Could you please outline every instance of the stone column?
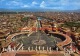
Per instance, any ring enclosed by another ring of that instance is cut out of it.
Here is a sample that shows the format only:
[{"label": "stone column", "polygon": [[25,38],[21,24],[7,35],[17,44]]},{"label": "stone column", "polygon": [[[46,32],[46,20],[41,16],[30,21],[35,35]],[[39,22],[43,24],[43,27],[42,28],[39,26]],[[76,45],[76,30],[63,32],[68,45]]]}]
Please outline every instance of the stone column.
[{"label": "stone column", "polygon": [[28,47],[28,51],[30,51],[30,47]]},{"label": "stone column", "polygon": [[40,48],[41,48],[39,45],[39,50],[40,52]]},{"label": "stone column", "polygon": [[71,50],[70,48],[71,53],[73,53],[72,46],[72,42],[70,46]]},{"label": "stone column", "polygon": [[48,48],[47,46],[47,51],[49,51]]},{"label": "stone column", "polygon": [[8,49],[10,52],[11,50],[11,46],[9,44]]},{"label": "stone column", "polygon": [[37,47],[36,45],[35,51],[37,51]]},{"label": "stone column", "polygon": [[69,54],[71,54],[71,52],[72,51],[68,50]]},{"label": "stone column", "polygon": [[31,47],[32,49],[33,52],[33,47]]},{"label": "stone column", "polygon": [[64,47],[64,56],[66,56],[66,49]]},{"label": "stone column", "polygon": [[4,49],[4,51],[8,51],[8,49]]},{"label": "stone column", "polygon": [[58,47],[57,46],[56,51],[58,51]]},{"label": "stone column", "polygon": [[14,51],[16,51],[16,47],[14,46],[13,50],[14,48]]},{"label": "stone column", "polygon": [[22,51],[24,49],[22,45]]},{"label": "stone column", "polygon": [[10,50],[13,51],[14,51],[14,49]]},{"label": "stone column", "polygon": [[44,45],[42,49],[43,49],[44,52]]},{"label": "stone column", "polygon": [[3,46],[3,51],[5,51],[5,48]]},{"label": "stone column", "polygon": [[51,46],[49,49],[51,53]]},{"label": "stone column", "polygon": [[69,50],[67,48],[67,52],[69,55]]}]

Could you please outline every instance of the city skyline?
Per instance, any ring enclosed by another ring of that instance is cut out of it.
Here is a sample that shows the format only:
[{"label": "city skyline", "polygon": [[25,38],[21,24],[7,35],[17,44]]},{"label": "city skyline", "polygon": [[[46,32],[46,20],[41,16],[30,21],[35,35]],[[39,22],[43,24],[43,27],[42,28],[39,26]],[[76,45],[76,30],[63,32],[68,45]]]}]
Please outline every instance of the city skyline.
[{"label": "city skyline", "polygon": [[53,9],[57,10],[55,9],[60,10],[76,10],[80,9],[80,0],[23,0],[25,1],[21,0],[0,0],[0,8],[3,9]]}]

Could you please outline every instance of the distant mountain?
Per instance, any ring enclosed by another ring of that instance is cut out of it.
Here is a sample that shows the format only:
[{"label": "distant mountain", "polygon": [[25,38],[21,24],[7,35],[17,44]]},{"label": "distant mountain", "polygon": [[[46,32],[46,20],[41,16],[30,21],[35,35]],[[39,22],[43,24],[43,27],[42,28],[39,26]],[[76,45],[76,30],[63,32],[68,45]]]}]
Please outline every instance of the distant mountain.
[{"label": "distant mountain", "polygon": [[57,10],[47,9],[39,9],[35,8],[37,9],[33,8],[35,9],[29,8],[27,9],[0,9],[0,12],[39,12],[52,11],[59,11],[61,10]]},{"label": "distant mountain", "polygon": [[80,12],[80,8],[79,10],[62,10],[50,9],[44,9],[40,8],[42,9],[35,8],[33,10],[33,8],[21,9],[2,9],[1,7],[0,12]]},{"label": "distant mountain", "polygon": [[80,12],[80,9],[76,10],[73,11],[77,12]]},{"label": "distant mountain", "polygon": [[1,7],[0,12],[6,12],[11,10],[6,9],[2,9]]},{"label": "distant mountain", "polygon": [[76,10],[63,10],[66,12],[79,12],[80,14],[80,9]]}]

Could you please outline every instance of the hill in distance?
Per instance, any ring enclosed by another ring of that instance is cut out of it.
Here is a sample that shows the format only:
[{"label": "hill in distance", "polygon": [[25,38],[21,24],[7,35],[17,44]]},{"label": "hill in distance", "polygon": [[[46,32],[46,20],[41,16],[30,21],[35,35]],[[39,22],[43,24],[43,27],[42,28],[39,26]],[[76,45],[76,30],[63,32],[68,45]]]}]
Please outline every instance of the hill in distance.
[{"label": "hill in distance", "polygon": [[32,9],[33,8],[21,9],[6,9],[0,8],[0,12],[80,12],[80,8],[79,10],[62,10],[50,9],[40,9],[36,8]]}]

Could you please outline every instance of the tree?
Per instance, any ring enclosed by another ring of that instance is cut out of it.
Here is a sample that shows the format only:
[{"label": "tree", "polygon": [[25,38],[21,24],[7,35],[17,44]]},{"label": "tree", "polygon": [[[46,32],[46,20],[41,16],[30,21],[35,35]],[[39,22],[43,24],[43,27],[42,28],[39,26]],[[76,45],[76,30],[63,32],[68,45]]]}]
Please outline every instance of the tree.
[{"label": "tree", "polygon": [[80,29],[80,23],[78,22],[79,23],[73,22],[66,22],[61,26],[65,27],[69,27],[72,31],[74,26],[75,28],[76,32],[79,27]]},{"label": "tree", "polygon": [[29,20],[27,19],[31,19],[29,17],[25,17],[20,20],[24,22],[27,21]]}]

